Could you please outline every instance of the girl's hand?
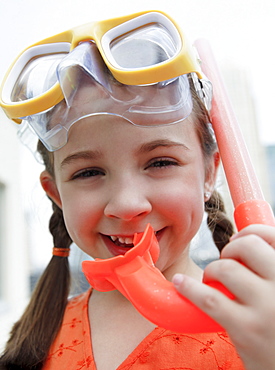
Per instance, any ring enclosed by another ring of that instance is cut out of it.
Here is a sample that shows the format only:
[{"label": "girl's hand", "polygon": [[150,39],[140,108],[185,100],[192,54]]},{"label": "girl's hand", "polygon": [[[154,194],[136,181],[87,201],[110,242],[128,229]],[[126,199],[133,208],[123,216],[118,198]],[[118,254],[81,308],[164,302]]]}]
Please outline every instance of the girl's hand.
[{"label": "girl's hand", "polygon": [[275,370],[275,227],[260,225],[251,225],[232,237],[230,243],[223,249],[220,260],[212,262],[206,267],[204,275],[204,282],[219,281],[236,297],[232,301],[220,292],[185,275],[176,275],[173,281],[177,290],[189,299],[225,328],[243,361],[247,370]]}]

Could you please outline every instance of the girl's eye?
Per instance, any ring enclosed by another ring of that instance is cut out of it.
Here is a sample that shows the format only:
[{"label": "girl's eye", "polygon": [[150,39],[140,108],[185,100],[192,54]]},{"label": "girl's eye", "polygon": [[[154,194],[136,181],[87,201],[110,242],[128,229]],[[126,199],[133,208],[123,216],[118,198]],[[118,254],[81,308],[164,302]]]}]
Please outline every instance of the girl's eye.
[{"label": "girl's eye", "polygon": [[79,171],[72,176],[72,179],[87,178],[99,176],[104,176],[104,172],[102,170],[98,169],[86,169]]},{"label": "girl's eye", "polygon": [[174,160],[168,159],[158,159],[151,161],[147,167],[148,168],[166,168],[172,166],[176,166],[180,165]]}]

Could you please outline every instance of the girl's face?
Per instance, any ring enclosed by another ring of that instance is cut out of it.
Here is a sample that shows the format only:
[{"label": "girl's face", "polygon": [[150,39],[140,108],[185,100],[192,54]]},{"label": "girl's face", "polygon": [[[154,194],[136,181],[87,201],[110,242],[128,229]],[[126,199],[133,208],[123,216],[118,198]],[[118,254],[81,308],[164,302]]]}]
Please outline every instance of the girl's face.
[{"label": "girl's face", "polygon": [[151,224],[155,231],[160,245],[160,257],[156,265],[163,272],[171,266],[182,263],[188,259],[188,245],[200,226],[204,210],[204,192],[212,189],[214,178],[214,164],[212,173],[206,178],[205,163],[199,141],[193,123],[188,120],[170,126],[154,127],[136,127],[121,118],[108,116],[98,116],[81,120],[71,128],[68,143],[61,149],[54,153],[54,162],[55,180],[45,173],[42,177],[42,184],[52,199],[62,208],[67,229],[73,241],[85,252],[93,257],[106,259],[126,252],[131,246],[134,233],[144,231],[147,224]]}]

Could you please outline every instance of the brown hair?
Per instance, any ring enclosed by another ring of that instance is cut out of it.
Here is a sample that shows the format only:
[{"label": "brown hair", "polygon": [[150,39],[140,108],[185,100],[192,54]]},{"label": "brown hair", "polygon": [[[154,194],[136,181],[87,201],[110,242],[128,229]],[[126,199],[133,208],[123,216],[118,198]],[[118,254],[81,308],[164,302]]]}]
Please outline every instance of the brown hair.
[{"label": "brown hair", "polygon": [[[42,368],[51,344],[56,336],[60,328],[69,293],[70,275],[68,264],[68,258],[53,256],[50,262],[38,283],[27,308],[20,320],[14,325],[4,353],[0,361],[0,369],[33,369],[37,370]],[[213,238],[220,251],[228,242],[233,232],[233,228],[231,223],[226,217],[223,203],[221,198],[215,190],[211,197],[205,204],[205,209],[208,214],[208,224],[213,234]],[[194,104],[192,116],[195,122],[205,158],[207,172],[207,160],[214,154],[217,149],[215,141],[207,123],[209,122],[208,114],[191,85]],[[65,248],[69,247],[72,241],[66,229],[61,209],[53,203],[53,213],[51,217],[49,227],[53,237],[54,247]],[[42,143],[38,142],[38,151],[42,157],[47,171],[54,177],[53,164],[53,155],[49,153]]]},{"label": "brown hair", "polygon": [[[234,227],[229,218],[227,217],[224,203],[218,191],[214,190],[209,200],[205,204],[205,210],[208,215],[207,220],[207,224],[212,233],[213,240],[220,252],[227,243],[234,232]],[[192,119],[194,120],[196,127],[198,136],[200,140],[205,160],[206,172],[206,176],[208,169],[208,161],[217,150],[217,144],[210,124],[209,126],[210,118],[208,112],[196,93],[191,80],[190,83],[193,101],[193,106]]]}]

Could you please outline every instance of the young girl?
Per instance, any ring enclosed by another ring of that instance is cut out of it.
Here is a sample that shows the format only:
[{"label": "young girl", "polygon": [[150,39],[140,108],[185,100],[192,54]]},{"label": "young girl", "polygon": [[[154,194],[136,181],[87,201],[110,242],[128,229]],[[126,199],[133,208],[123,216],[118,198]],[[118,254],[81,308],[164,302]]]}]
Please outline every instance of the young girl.
[{"label": "young girl", "polygon": [[[232,237],[233,229],[225,215],[223,203],[214,187],[219,160],[219,155],[206,108],[211,100],[207,82],[202,76],[195,55],[187,47],[179,52],[179,31],[169,17],[157,12],[147,12],[79,28],[43,41],[27,50],[15,65],[4,85],[2,93],[2,105],[10,117],[17,120],[21,117],[39,136],[38,150],[46,165],[39,179],[54,207],[49,227],[54,241],[53,257],[38,284],[29,305],[21,319],[15,324],[0,363],[2,369],[163,369],[275,369],[275,326],[273,318],[275,309],[275,232],[274,228],[260,225],[250,226]],[[144,231],[147,224],[152,224],[161,250],[156,266],[168,280],[172,281],[177,290],[188,298],[225,328],[227,332],[193,334],[179,333],[158,327],[144,318],[118,290],[103,292],[91,288],[88,292],[68,300],[70,279],[68,264],[69,247],[72,241],[87,254],[95,258],[106,259],[125,254],[133,247],[133,235]],[[189,246],[201,223],[205,209],[208,213],[208,223],[217,246],[222,251],[220,260],[210,264],[204,272],[204,281],[215,280],[225,285],[236,297],[232,301],[220,292],[202,283],[203,271],[189,258]],[[24,67],[19,63],[25,58]]]}]

